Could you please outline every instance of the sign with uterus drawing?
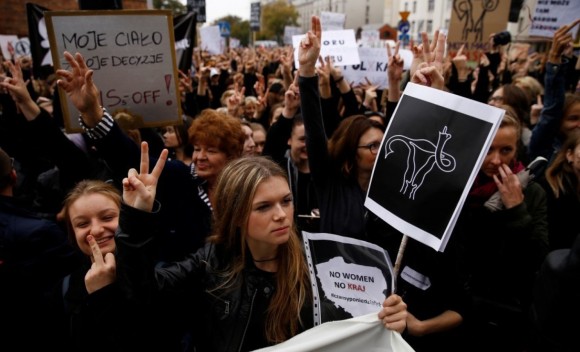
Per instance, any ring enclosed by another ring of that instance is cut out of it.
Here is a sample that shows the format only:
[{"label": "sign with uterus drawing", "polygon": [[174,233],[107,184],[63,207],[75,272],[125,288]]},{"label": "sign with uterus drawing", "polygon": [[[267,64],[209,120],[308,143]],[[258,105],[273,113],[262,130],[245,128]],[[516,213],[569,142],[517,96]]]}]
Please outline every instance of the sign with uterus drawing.
[{"label": "sign with uterus drawing", "polygon": [[449,93],[409,82],[404,92],[385,133],[374,167],[365,203],[366,207],[400,232],[439,251],[444,251],[459,214],[504,114],[503,110]]}]

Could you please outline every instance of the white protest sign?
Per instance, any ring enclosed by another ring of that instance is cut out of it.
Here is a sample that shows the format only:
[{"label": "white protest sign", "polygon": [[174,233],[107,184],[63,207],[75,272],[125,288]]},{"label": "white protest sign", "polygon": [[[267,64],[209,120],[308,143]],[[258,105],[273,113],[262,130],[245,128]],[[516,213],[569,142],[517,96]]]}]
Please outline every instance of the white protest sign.
[{"label": "white protest sign", "polygon": [[284,31],[284,44],[287,45],[291,45],[292,43],[292,37],[295,35],[299,35],[303,33],[301,27],[291,26],[285,26]]},{"label": "white protest sign", "polygon": [[380,42],[380,32],[377,30],[363,30],[361,31],[361,35],[360,44],[364,47],[377,47]]},{"label": "white protest sign", "polygon": [[[344,66],[342,71],[347,82],[357,85],[362,83],[366,84],[367,79],[374,85],[381,89],[388,88],[388,79],[387,75],[388,61],[387,48],[375,48],[359,47],[358,50],[361,64]],[[409,50],[401,50],[400,48],[399,53],[404,61],[404,69],[408,70],[410,67],[412,59],[412,52]]]},{"label": "white protest sign", "polygon": [[414,350],[403,338],[400,334],[392,330],[386,329],[379,318],[377,312],[345,320],[338,320],[325,323],[307,330],[281,343],[254,351],[255,352],[302,352],[307,351],[328,352],[376,351],[393,352],[414,352]]},{"label": "white protest sign", "polygon": [[[339,31],[323,31],[321,37],[321,48],[320,55],[325,59],[328,55],[334,60],[334,64],[338,66],[345,65],[355,65],[360,64],[360,60],[357,48],[354,32],[353,30],[341,30]],[[298,35],[292,37],[294,52],[295,65],[299,68],[299,61],[298,57],[300,42],[305,35]]]},{"label": "white protest sign", "polygon": [[340,30],[344,29],[346,17],[346,15],[342,13],[328,12],[322,11],[320,15],[321,27],[323,31]]},{"label": "white protest sign", "polygon": [[31,56],[31,54],[30,41],[28,37],[22,37],[17,40],[17,41],[12,43],[12,45],[14,49],[14,55],[17,59],[22,57]]},{"label": "white protest sign", "polygon": [[8,49],[9,45],[13,45],[14,42],[18,41],[18,37],[15,35],[0,35],[0,46],[2,53],[2,55],[6,61],[11,59],[11,55],[9,50]]},{"label": "white protest sign", "polygon": [[201,46],[202,49],[213,55],[218,55],[223,53],[222,40],[220,31],[219,26],[208,26],[200,28]]},{"label": "white protest sign", "polygon": [[[562,26],[572,23],[575,20],[580,17],[580,1],[576,0],[575,1],[569,0],[562,1],[546,0],[538,0],[533,13],[531,26],[529,31],[529,35],[532,36],[553,37],[556,30]],[[572,28],[571,33],[576,33],[576,30]]]},{"label": "white protest sign", "polygon": [[[83,11],[45,12],[49,34],[51,50],[56,69],[69,69],[69,64],[64,58],[64,51],[82,54],[88,67],[94,71],[93,79],[100,90],[101,105],[112,112],[118,109],[125,109],[142,117],[146,126],[151,127],[180,123],[181,112],[175,56],[171,11],[131,11]],[[68,99],[64,91],[59,89],[67,132],[82,132],[78,120],[79,113]]]},{"label": "white protest sign", "polygon": [[[393,291],[394,281],[391,262],[385,250],[374,244],[351,238],[324,233],[310,233],[303,231],[303,236],[309,267],[314,268],[311,272],[311,280],[315,289],[313,293],[315,302],[329,302],[338,310],[343,311],[346,318],[359,316],[370,313],[379,311],[385,298]],[[314,308],[314,324],[327,322],[326,313],[319,306]]]}]

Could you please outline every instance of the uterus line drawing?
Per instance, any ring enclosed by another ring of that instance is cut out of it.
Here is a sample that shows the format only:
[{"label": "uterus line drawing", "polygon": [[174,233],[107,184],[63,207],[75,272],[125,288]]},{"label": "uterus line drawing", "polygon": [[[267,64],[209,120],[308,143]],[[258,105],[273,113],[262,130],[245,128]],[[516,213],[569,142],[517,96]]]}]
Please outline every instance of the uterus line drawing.
[{"label": "uterus line drawing", "polygon": [[406,168],[403,177],[400,193],[407,195],[409,199],[414,200],[417,192],[424,183],[427,175],[436,167],[444,173],[450,173],[454,171],[456,167],[456,159],[451,155],[443,151],[446,144],[452,137],[446,125],[442,130],[438,132],[438,136],[436,144],[426,139],[416,139],[403,135],[392,135],[385,143],[385,159],[394,153],[393,146],[394,143],[401,143],[407,147],[408,151],[406,162]]}]

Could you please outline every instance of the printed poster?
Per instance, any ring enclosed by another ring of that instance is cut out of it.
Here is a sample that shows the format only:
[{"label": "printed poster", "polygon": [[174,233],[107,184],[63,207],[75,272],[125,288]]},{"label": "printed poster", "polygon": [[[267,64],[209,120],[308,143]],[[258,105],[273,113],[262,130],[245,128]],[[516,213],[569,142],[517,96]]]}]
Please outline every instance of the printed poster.
[{"label": "printed poster", "polygon": [[444,251],[461,209],[505,112],[501,109],[429,87],[408,83],[403,95],[386,130],[374,167],[365,204],[367,208],[400,232],[439,251]]}]

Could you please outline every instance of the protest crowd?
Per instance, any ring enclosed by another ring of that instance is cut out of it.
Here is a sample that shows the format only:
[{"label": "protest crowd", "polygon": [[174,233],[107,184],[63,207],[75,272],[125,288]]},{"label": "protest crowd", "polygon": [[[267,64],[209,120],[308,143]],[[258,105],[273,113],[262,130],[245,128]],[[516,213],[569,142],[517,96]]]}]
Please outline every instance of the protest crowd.
[{"label": "protest crowd", "polygon": [[[320,57],[322,29],[318,17],[313,16],[310,30],[300,43],[296,61],[292,47],[230,49],[218,56],[195,47],[190,70],[178,72],[182,114],[179,124],[157,127],[145,127],[144,118],[128,109],[110,110],[100,104],[96,75],[79,52],[63,53],[68,65],[43,78],[34,77],[31,58],[2,58],[0,104],[0,350],[117,351],[251,351],[276,345],[314,327],[312,308],[317,304],[331,321],[350,318],[328,301],[315,302],[301,232],[334,234],[380,245],[394,262],[404,235],[365,207],[365,198],[383,138],[407,84],[416,84],[494,106],[506,111],[465,200],[445,251],[436,250],[409,238],[394,290],[375,310],[384,328],[401,335],[414,351],[578,351],[580,276],[580,224],[573,219],[580,214],[580,65],[573,48],[573,29],[580,19],[557,30],[547,51],[510,63],[507,44],[497,44],[490,36],[490,50],[482,54],[474,69],[460,49],[454,57],[446,56],[444,33],[422,33],[422,43],[411,43],[412,61],[406,70],[399,43],[386,48],[388,87],[383,90],[369,82],[353,85],[330,57]],[[79,110],[80,133],[68,133],[59,92]],[[529,180],[517,176],[527,170]]]}]

